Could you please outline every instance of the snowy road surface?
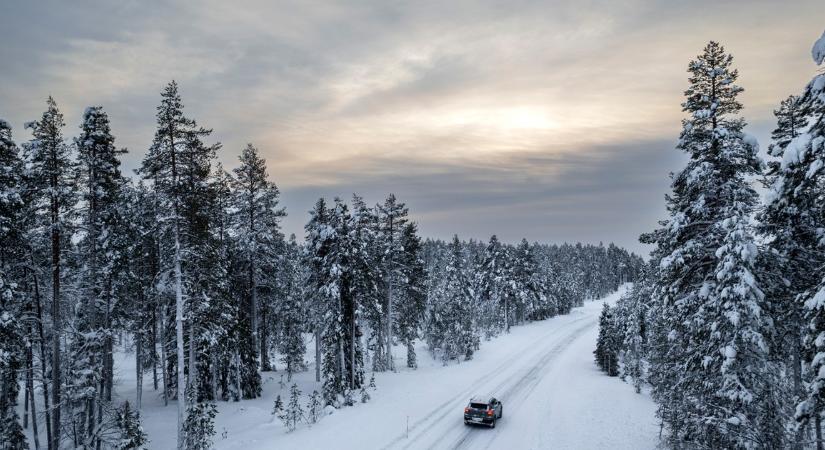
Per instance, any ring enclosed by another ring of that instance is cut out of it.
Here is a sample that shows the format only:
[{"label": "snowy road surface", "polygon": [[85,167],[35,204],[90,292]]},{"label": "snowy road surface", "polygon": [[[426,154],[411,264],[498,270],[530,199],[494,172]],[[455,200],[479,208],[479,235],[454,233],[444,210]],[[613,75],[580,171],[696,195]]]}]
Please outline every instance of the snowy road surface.
[{"label": "snowy road surface", "polygon": [[[655,406],[646,394],[635,394],[631,386],[601,373],[594,364],[592,355],[597,335],[597,320],[603,301],[593,301],[565,316],[513,328],[510,334],[485,342],[473,360],[444,366],[430,357],[423,347],[419,349],[419,368],[414,371],[401,368],[398,373],[376,373],[378,389],[369,403],[342,409],[313,426],[301,425],[295,432],[287,433],[282,425],[269,414],[274,397],[279,393],[285,400],[289,387],[279,387],[280,373],[266,373],[263,398],[235,403],[218,402],[215,445],[219,449],[450,449],[454,448],[545,449],[654,449],[657,444],[658,429],[654,415]],[[502,400],[503,414],[495,429],[464,426],[462,413],[471,395],[488,393]],[[174,405],[165,408],[160,405],[146,407],[142,417],[154,448],[174,448]],[[304,395],[317,388],[311,372],[299,374],[297,381]],[[400,348],[396,363],[403,368],[404,358]],[[619,295],[614,294],[605,300],[613,303]]]}]

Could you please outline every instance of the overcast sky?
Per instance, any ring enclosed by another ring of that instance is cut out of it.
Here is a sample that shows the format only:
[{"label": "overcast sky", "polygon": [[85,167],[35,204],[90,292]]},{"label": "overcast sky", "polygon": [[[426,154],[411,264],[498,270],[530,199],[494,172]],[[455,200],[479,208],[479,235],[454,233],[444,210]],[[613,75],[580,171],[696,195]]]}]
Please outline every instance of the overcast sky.
[{"label": "overcast sky", "polygon": [[213,140],[224,143],[219,159],[230,169],[247,141],[256,145],[267,159],[270,177],[279,185],[288,214],[284,230],[303,236],[302,227],[315,198],[357,193],[376,203],[391,191],[407,203],[424,236],[486,239],[494,233],[504,240],[615,242],[638,252],[648,252],[636,239],[663,217],[669,174],[684,162],[674,147],[680,128],[682,94],[687,85],[686,65],[710,39],[720,40],[735,57],[749,131],[766,147],[776,104],[787,95],[800,91],[816,71],[810,56],[811,45],[825,27],[822,0],[692,0],[582,0],[475,2],[453,1],[179,1],[4,1],[0,18],[0,116],[11,123],[18,143],[30,138],[22,123],[39,117],[48,95],[54,96],[67,120],[66,136],[76,136],[83,108],[101,104],[109,114],[118,145],[130,149],[124,165],[132,172],[152,140],[158,93],[171,78],[179,82],[187,114],[214,131]]}]

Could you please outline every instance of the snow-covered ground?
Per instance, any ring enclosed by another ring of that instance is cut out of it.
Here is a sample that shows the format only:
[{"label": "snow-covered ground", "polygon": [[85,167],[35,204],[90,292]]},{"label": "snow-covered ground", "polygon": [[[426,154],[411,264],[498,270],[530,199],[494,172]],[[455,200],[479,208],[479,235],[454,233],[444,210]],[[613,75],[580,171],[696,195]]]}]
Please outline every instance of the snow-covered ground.
[{"label": "snow-covered ground", "polygon": [[[614,302],[624,289],[602,300],[589,302],[565,316],[513,328],[511,333],[483,343],[473,360],[445,366],[431,358],[423,347],[419,348],[419,368],[415,370],[401,369],[396,373],[375,373],[377,387],[370,402],[339,410],[312,426],[302,425],[290,434],[270,413],[275,396],[280,394],[286,404],[289,385],[280,386],[281,372],[265,372],[263,398],[238,402],[218,402],[215,443],[217,449],[395,449],[441,448],[596,449],[652,449],[658,445],[658,430],[653,403],[646,394],[635,394],[631,386],[601,373],[593,362],[598,316],[604,301]],[[153,449],[172,449],[176,434],[176,409],[173,402],[166,408],[147,377],[144,389],[144,403],[141,417]],[[502,400],[505,413],[495,429],[463,426],[462,412],[471,395],[489,393]],[[118,360],[118,397],[134,401],[134,363],[131,355],[121,354]],[[320,387],[314,381],[314,371],[310,370],[294,378],[305,396]],[[399,368],[404,366],[403,349],[399,347],[396,361]]]}]

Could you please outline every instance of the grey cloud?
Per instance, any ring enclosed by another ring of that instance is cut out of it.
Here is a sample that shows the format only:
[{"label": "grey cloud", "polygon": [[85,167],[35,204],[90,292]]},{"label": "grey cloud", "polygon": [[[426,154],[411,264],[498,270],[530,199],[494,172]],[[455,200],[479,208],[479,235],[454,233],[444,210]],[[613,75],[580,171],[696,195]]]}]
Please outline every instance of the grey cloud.
[{"label": "grey cloud", "polygon": [[[446,238],[455,232],[484,239],[494,232],[507,239],[615,241],[639,250],[636,235],[653,227],[662,215],[668,172],[677,169],[681,159],[670,141],[677,136],[686,65],[708,39],[719,39],[737,56],[750,130],[765,146],[773,123],[771,109],[780,99],[802,87],[815,70],[808,55],[810,42],[822,32],[821,0],[775,1],[568,0],[364,2],[268,1],[40,1],[8,0],[0,16],[0,116],[14,124],[17,141],[27,139],[21,124],[40,115],[46,95],[53,94],[66,115],[68,136],[74,135],[84,107],[101,103],[109,112],[119,144],[130,147],[126,168],[136,168],[153,134],[155,109],[162,86],[172,78],[179,80],[188,114],[215,131],[213,138],[224,143],[221,159],[231,169],[243,144],[252,140],[267,156],[271,175],[280,183],[288,209],[287,230],[300,232],[308,208],[317,197],[359,192],[376,202],[391,190],[409,203],[425,234]],[[563,127],[542,132],[526,130],[503,133],[496,127],[496,109],[523,106],[545,108]],[[420,116],[443,114],[463,107],[492,113],[483,123],[419,123]]]}]

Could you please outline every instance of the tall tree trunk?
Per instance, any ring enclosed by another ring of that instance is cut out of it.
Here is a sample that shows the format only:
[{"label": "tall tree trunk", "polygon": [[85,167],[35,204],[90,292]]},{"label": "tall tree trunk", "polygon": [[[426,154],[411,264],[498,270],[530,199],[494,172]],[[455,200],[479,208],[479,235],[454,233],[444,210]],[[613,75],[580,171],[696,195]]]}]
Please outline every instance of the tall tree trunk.
[{"label": "tall tree trunk", "polygon": [[[86,404],[86,418],[87,422],[86,426],[87,436],[87,440],[91,439],[91,438],[94,433],[94,429],[96,424],[95,417],[96,413],[95,412],[96,406],[94,401],[95,397],[93,396],[87,399]],[[96,368],[97,364],[93,352],[90,361],[90,366]],[[101,394],[98,392],[98,396]]]},{"label": "tall tree trunk", "polygon": [[821,427],[821,419],[820,414],[821,413],[817,412],[815,418],[815,423],[816,445],[817,450],[823,450],[822,432]]},{"label": "tall tree trunk", "polygon": [[151,331],[150,347],[152,350],[151,359],[152,357],[152,366],[153,388],[156,392],[158,389],[157,356],[157,320],[158,320],[156,312],[158,308],[152,308]]},{"label": "tall tree trunk", "polygon": [[[33,351],[30,345],[26,348],[26,386],[25,390],[26,400],[26,406],[31,405],[26,410],[26,414],[31,413],[32,433],[35,450],[39,450],[40,446],[37,419],[36,407],[34,391],[34,364]],[[24,428],[27,428],[28,415],[24,415]],[[33,338],[34,331],[29,324],[29,336]],[[31,311],[30,305],[28,310]]]},{"label": "tall tree trunk", "polygon": [[[52,433],[49,389],[47,377],[48,372],[46,362],[48,355],[46,349],[46,342],[43,322],[44,324],[43,311],[39,287],[39,281],[36,272],[32,270],[31,272],[33,281],[36,314],[37,318],[36,322],[38,331],[38,339],[40,354],[41,372],[40,370],[42,390],[44,401],[44,410],[47,438],[47,449],[52,450]],[[32,261],[34,267],[33,255],[30,254]]]},{"label": "tall tree trunk", "polygon": [[193,394],[192,403],[196,402],[197,395],[193,393],[197,391],[198,384],[196,366],[196,331],[194,323],[190,323],[189,330],[189,334],[188,351],[189,355],[188,370],[188,386],[190,386],[190,390]]},{"label": "tall tree trunk", "polygon": [[143,370],[143,352],[142,331],[139,329],[135,335],[135,352],[136,374],[136,410],[140,411],[142,407]]},{"label": "tall tree trunk", "polygon": [[[61,433],[61,422],[60,418],[61,408],[61,358],[60,340],[61,336],[60,285],[60,246],[59,213],[59,203],[54,193],[51,202],[51,260],[52,282],[52,323],[53,327],[52,344],[52,365],[51,369],[52,387],[52,402],[53,408],[51,416],[52,422],[52,443],[51,447],[55,450],[59,448]],[[51,186],[55,193],[58,188],[56,175],[52,175]]]},{"label": "tall tree trunk", "polygon": [[217,400],[218,396],[217,394],[218,390],[217,386],[218,384],[218,352],[211,352],[210,377],[210,396],[212,400]]},{"label": "tall tree trunk", "polygon": [[[253,340],[253,348],[259,345],[258,314],[257,285],[257,281],[255,275],[255,269],[251,250],[248,256],[249,262],[248,280],[250,287],[250,301],[249,310]],[[263,360],[263,356],[262,354],[261,360]]]},{"label": "tall tree trunk", "polygon": [[169,384],[169,376],[167,368],[167,343],[165,333],[165,328],[166,324],[164,318],[166,315],[166,306],[161,307],[162,298],[159,296],[158,308],[162,308],[159,317],[160,322],[159,327],[159,336],[161,351],[161,372],[163,387],[163,396],[164,406],[168,406],[168,401],[170,389]]},{"label": "tall tree trunk", "polygon": [[24,408],[23,421],[22,425],[23,429],[28,429],[29,398],[29,393],[30,385],[29,383],[31,375],[31,368],[30,364],[31,360],[31,353],[30,349],[27,349],[26,366],[26,376],[24,394]]},{"label": "tall tree trunk", "polygon": [[[802,383],[802,367],[801,356],[802,358],[801,330],[797,328],[793,332],[794,346],[791,357],[793,368],[792,372],[793,380],[794,394],[795,400],[801,399],[804,394]],[[802,441],[804,428],[801,426],[797,426],[794,435],[793,450],[801,450],[803,447]]]},{"label": "tall tree trunk", "polygon": [[259,328],[260,349],[261,359],[261,371],[271,371],[272,367],[269,355],[268,342],[269,338],[268,331],[268,323],[267,308],[261,308],[261,313],[260,322],[258,326]]},{"label": "tall tree trunk", "polygon": [[[350,382],[350,389],[353,390],[355,389],[356,373],[355,360],[356,346],[355,319],[354,306],[350,316]],[[352,299],[353,304],[355,299]]]},{"label": "tall tree trunk", "polygon": [[113,353],[112,318],[111,310],[112,308],[111,300],[112,296],[111,277],[107,284],[106,304],[105,302],[106,309],[104,317],[104,325],[106,331],[104,341],[104,352],[103,356],[104,370],[103,375],[104,387],[104,391],[103,399],[108,402],[111,402],[112,398],[114,368]]},{"label": "tall tree trunk", "polygon": [[33,358],[31,349],[29,349],[27,353],[27,357],[29,364],[29,371],[27,375],[27,388],[26,390],[29,397],[29,402],[31,406],[31,411],[32,433],[35,450],[40,450],[40,445],[37,418],[34,390],[34,380],[33,382],[34,375]]},{"label": "tall tree trunk", "polygon": [[394,230],[395,224],[392,216],[390,214],[389,219],[388,235],[389,241],[389,258],[387,274],[387,282],[386,317],[385,336],[386,340],[385,351],[386,365],[386,369],[394,371],[394,366],[392,346],[393,299],[395,261]]},{"label": "tall tree trunk", "polygon": [[315,376],[316,382],[321,382],[321,347],[320,343],[321,337],[321,333],[320,328],[316,328],[315,333]]},{"label": "tall tree trunk", "polygon": [[177,342],[176,346],[177,358],[177,379],[178,427],[177,445],[179,450],[185,450],[185,435],[184,424],[186,416],[186,399],[185,395],[186,381],[184,371],[185,362],[184,347],[184,337],[183,322],[184,318],[182,276],[181,263],[181,255],[179,231],[176,216],[174,228],[174,266],[175,286],[176,308],[176,336]]},{"label": "tall tree trunk", "polygon": [[395,370],[393,357],[392,344],[392,334],[393,312],[393,265],[391,261],[388,283],[387,307],[386,328],[385,335],[386,333],[386,369],[393,371]]}]

